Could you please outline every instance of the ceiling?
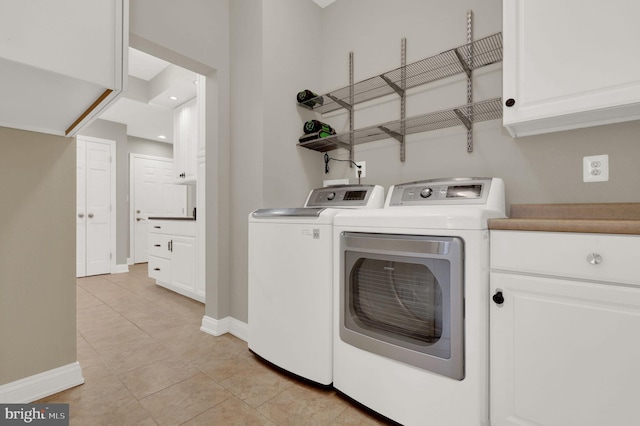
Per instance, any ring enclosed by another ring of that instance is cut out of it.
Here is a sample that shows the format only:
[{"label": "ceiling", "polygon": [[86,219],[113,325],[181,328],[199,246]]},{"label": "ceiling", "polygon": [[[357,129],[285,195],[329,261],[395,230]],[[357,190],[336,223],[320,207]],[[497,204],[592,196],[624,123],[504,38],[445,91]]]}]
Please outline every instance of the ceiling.
[{"label": "ceiling", "polygon": [[196,96],[196,74],[190,71],[129,47],[129,80],[128,88],[118,100],[108,110],[101,114],[100,119],[126,124],[128,135],[136,137],[170,143],[173,143],[173,109]]}]

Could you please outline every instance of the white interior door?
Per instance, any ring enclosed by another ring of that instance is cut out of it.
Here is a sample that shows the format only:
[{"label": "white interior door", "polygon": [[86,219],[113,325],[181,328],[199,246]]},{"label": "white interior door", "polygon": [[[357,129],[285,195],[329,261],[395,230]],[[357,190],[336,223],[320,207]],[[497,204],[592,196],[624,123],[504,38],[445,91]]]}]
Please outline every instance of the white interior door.
[{"label": "white interior door", "polygon": [[87,140],[78,137],[77,142],[77,268],[77,277],[103,274],[111,272],[111,259],[112,205],[111,201],[112,187],[112,143]]},{"label": "white interior door", "polygon": [[76,276],[81,277],[86,276],[86,142],[77,139],[77,193],[76,232]]},{"label": "white interior door", "polygon": [[132,226],[133,230],[131,243],[134,263],[148,262],[148,218],[155,216],[168,216],[183,217],[187,215],[187,194],[185,185],[177,185],[173,183],[173,160],[168,158],[154,157],[132,154],[130,164],[131,186]]}]

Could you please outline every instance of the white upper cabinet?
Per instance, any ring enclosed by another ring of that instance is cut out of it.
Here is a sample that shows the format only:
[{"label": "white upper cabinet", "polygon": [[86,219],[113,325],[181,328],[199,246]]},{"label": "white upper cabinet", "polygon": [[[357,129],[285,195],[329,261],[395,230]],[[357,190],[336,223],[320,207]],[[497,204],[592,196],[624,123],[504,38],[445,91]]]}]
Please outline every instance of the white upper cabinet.
[{"label": "white upper cabinet", "polygon": [[636,23],[640,12],[640,2],[627,0],[534,0],[503,0],[503,25],[504,47],[503,70],[503,123],[513,137],[523,136],[632,120],[640,119],[640,74],[637,70],[640,65],[640,26]]},{"label": "white upper cabinet", "polygon": [[199,129],[198,128],[198,100],[197,97],[174,109],[174,171],[176,180],[175,182],[180,184],[185,183],[195,183],[197,167],[196,162]]},{"label": "white upper cabinet", "polygon": [[57,0],[53,2],[49,0],[2,0],[0,19],[0,67],[3,71],[0,81],[0,125],[52,134],[72,136],[96,118],[102,110],[117,98],[123,90],[127,73],[126,53],[128,46],[128,18],[129,0]]}]

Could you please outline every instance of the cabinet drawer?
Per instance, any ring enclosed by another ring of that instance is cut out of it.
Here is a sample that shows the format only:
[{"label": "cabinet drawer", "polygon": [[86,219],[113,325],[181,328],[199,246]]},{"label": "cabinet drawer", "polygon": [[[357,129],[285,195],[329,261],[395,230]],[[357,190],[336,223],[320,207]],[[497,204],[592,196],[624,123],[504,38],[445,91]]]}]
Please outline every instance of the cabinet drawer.
[{"label": "cabinet drawer", "polygon": [[172,234],[176,236],[195,237],[196,235],[196,221],[175,221],[171,224],[172,228]]},{"label": "cabinet drawer", "polygon": [[606,281],[640,285],[640,236],[632,235],[618,235],[530,232],[504,231],[491,231],[491,270],[503,270],[568,277],[587,280]]},{"label": "cabinet drawer", "polygon": [[149,223],[149,233],[161,233],[170,234],[172,231],[172,222],[163,220],[150,220]]},{"label": "cabinet drawer", "polygon": [[171,235],[159,234],[149,233],[149,255],[168,259],[170,258],[169,243],[171,239]]},{"label": "cabinet drawer", "polygon": [[165,259],[154,256],[149,256],[148,267],[148,273],[149,277],[165,283],[170,283],[171,279],[171,262],[169,259]]}]

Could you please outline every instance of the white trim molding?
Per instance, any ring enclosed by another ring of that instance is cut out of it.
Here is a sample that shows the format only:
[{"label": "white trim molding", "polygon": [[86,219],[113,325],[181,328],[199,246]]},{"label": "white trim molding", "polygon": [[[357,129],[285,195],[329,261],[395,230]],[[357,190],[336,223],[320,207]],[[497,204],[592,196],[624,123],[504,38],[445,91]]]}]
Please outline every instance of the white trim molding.
[{"label": "white trim molding", "polygon": [[113,273],[116,274],[121,273],[125,273],[129,272],[129,269],[128,264],[116,264],[116,265],[115,269]]},{"label": "white trim molding", "polygon": [[202,320],[202,324],[200,330],[214,336],[218,336],[229,333],[239,338],[244,341],[248,341],[248,324],[231,317],[226,317],[220,320],[209,317],[205,315]]},{"label": "white trim molding", "polygon": [[31,376],[0,386],[0,403],[29,403],[82,384],[85,382],[79,362],[75,362],[70,364],[50,370]]}]

